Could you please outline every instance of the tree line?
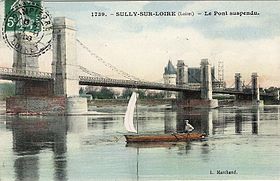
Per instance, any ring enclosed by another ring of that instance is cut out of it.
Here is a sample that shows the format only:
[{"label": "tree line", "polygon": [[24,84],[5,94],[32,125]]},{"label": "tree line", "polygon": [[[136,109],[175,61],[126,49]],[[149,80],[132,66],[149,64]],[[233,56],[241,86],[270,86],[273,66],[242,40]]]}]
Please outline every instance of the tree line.
[{"label": "tree line", "polygon": [[[91,95],[93,99],[129,99],[133,91],[132,89],[126,88],[121,91],[121,93],[118,92],[111,88],[103,87],[102,87],[99,89],[90,90],[88,91],[83,88],[80,88],[80,95],[84,94]],[[163,91],[159,92],[152,92],[144,90],[137,90],[136,92],[138,93],[139,97],[139,99],[157,99],[164,98],[164,94],[165,95]]]}]

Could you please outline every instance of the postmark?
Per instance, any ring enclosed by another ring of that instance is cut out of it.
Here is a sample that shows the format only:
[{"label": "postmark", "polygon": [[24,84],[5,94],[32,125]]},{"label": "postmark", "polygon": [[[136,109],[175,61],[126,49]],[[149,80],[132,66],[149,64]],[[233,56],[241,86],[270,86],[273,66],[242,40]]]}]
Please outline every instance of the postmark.
[{"label": "postmark", "polygon": [[11,7],[11,10],[6,14],[2,30],[2,35],[5,42],[8,46],[12,48],[19,53],[34,57],[39,56],[43,54],[51,48],[52,34],[52,20],[50,14],[40,5],[30,1],[21,1]]}]

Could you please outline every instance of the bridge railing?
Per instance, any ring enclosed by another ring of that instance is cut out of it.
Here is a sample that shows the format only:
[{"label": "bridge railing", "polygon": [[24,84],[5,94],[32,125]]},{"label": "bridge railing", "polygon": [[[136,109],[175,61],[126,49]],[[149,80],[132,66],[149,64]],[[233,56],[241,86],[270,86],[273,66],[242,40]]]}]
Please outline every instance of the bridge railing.
[{"label": "bridge railing", "polygon": [[0,74],[5,75],[10,75],[19,76],[39,78],[46,78],[50,79],[52,78],[52,74],[47,72],[43,72],[27,70],[18,69],[14,68],[0,67]]},{"label": "bridge railing", "polygon": [[199,90],[200,88],[188,86],[189,85],[178,85],[166,84],[154,82],[138,81],[130,80],[114,79],[110,78],[94,77],[84,76],[80,76],[80,81],[85,81],[94,83],[105,84],[111,84],[128,85],[137,87],[140,86],[151,87],[155,87],[169,89],[180,89],[185,90],[183,89],[190,90]]}]

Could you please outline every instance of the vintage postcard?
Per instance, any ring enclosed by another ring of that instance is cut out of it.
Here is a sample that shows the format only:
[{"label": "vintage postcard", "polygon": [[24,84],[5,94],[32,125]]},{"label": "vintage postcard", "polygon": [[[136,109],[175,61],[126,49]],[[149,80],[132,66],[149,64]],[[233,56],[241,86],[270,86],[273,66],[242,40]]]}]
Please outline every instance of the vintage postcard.
[{"label": "vintage postcard", "polygon": [[42,0],[0,0],[0,7],[0,181],[47,181],[52,180],[67,181],[116,180],[250,180],[280,180],[280,126],[279,76],[280,72],[280,1],[104,1]]}]

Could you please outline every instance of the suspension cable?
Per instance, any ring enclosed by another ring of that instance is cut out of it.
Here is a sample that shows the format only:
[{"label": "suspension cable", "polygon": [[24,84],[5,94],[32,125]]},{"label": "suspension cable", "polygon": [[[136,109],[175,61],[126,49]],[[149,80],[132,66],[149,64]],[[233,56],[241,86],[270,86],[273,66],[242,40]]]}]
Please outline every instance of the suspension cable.
[{"label": "suspension cable", "polygon": [[76,40],[90,55],[95,57],[98,61],[102,63],[108,68],[114,71],[120,75],[128,79],[132,80],[143,81],[143,80],[125,72],[119,69],[113,65],[107,62],[102,58],[90,50],[85,44],[80,41],[81,40],[76,39]]},{"label": "suspension cable", "polygon": [[96,77],[107,78],[108,78],[108,77],[95,72],[91,71],[84,67],[79,65],[78,67],[84,72],[88,74]]},{"label": "suspension cable", "polygon": [[188,71],[188,75],[192,77],[196,82],[196,83],[200,83],[200,81]]},{"label": "suspension cable", "polygon": [[234,84],[232,84],[227,88],[234,88],[235,84],[235,82],[232,83]]},{"label": "suspension cable", "polygon": [[245,87],[249,87],[251,85],[252,81],[252,80],[246,85],[245,86]]}]

